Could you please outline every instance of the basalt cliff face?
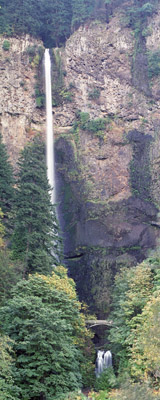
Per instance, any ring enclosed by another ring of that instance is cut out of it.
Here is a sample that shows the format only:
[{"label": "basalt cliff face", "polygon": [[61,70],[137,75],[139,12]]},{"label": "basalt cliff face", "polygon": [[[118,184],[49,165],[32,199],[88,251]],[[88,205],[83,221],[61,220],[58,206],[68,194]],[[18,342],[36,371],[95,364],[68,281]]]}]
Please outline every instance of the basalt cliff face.
[{"label": "basalt cliff face", "polygon": [[[65,248],[66,262],[72,275],[76,281],[78,290],[82,299],[90,303],[100,316],[106,313],[109,307],[111,286],[115,272],[122,266],[132,266],[147,256],[149,248],[154,248],[159,234],[160,225],[158,221],[159,197],[160,186],[158,181],[160,173],[160,98],[159,75],[149,79],[147,55],[158,50],[160,37],[160,10],[149,21],[150,32],[149,36],[141,38],[141,52],[135,53],[135,39],[131,29],[123,27],[119,13],[111,18],[109,24],[93,22],[79,28],[66,43],[65,50],[61,52],[65,74],[65,84],[72,94],[71,102],[67,102],[55,109],[54,120],[56,135],[57,176],[60,207],[60,214],[65,235]],[[105,128],[98,130],[99,125],[95,127],[97,119],[106,120]],[[89,118],[90,123],[85,123],[85,118]]]},{"label": "basalt cliff face", "polygon": [[[27,36],[19,38],[11,38],[7,39],[0,36],[0,89],[1,93],[0,112],[0,129],[9,154],[14,167],[16,167],[16,162],[20,151],[29,140],[37,133],[45,134],[45,110],[38,109],[36,105],[35,90],[37,83],[37,69],[38,56],[36,59],[36,49],[42,47],[42,43]],[[9,42],[9,49],[5,50],[5,41]]]},{"label": "basalt cliff face", "polygon": [[[63,87],[60,94],[61,100],[58,105],[53,107],[53,120],[56,139],[55,143],[57,188],[60,220],[65,242],[65,261],[71,276],[75,279],[81,300],[85,300],[100,317],[106,315],[110,306],[111,287],[115,273],[122,266],[131,266],[144,259],[148,253],[148,249],[155,248],[160,232],[159,211],[160,185],[159,181],[160,169],[160,100],[159,74],[149,76],[148,55],[158,51],[160,38],[160,9],[149,20],[149,35],[141,37],[141,51],[135,51],[136,40],[131,29],[124,26],[119,12],[112,17],[109,23],[93,21],[78,29],[68,40],[64,49],[55,49],[53,59],[53,74],[58,82],[58,74],[56,65],[61,66],[61,76],[63,72]],[[0,83],[2,90],[1,130],[12,159],[16,160],[19,149],[37,132],[45,132],[45,115],[43,109],[37,109],[34,96],[35,76],[35,66],[29,61],[29,57],[24,50],[28,45],[24,39],[12,39],[9,54],[3,50],[1,60],[3,77]],[[10,61],[4,58],[10,56]]]}]

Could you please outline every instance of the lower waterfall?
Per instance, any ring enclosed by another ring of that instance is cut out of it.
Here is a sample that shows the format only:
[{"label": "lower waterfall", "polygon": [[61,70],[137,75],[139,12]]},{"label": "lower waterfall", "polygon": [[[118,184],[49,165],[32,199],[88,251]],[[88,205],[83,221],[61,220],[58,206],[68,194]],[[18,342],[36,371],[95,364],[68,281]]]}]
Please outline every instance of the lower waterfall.
[{"label": "lower waterfall", "polygon": [[98,350],[97,354],[96,363],[96,367],[95,372],[97,377],[101,376],[100,375],[104,370],[104,369],[112,366],[112,353],[109,351],[104,351]]}]

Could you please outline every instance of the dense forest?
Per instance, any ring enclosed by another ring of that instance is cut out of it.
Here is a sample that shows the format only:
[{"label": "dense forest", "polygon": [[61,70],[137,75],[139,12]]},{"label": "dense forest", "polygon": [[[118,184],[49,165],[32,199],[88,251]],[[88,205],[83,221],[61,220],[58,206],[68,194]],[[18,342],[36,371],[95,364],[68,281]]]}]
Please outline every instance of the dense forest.
[{"label": "dense forest", "polygon": [[85,321],[88,317],[87,307],[78,301],[74,281],[67,276],[67,271],[63,266],[59,266],[62,258],[62,243],[54,207],[51,203],[50,196],[50,188],[47,181],[44,145],[38,136],[24,148],[20,155],[18,163],[18,171],[15,177],[1,136],[0,147],[0,203],[1,207],[0,240],[0,319],[1,323],[0,340],[0,399],[21,400],[85,399],[85,395],[75,392],[82,387],[92,387],[97,392],[91,392],[91,399],[126,399],[140,399],[142,395],[148,400],[159,399],[158,390],[160,381],[160,354],[159,350],[160,340],[159,326],[160,320],[160,252],[158,248],[150,254],[150,257],[137,266],[130,268],[122,267],[115,277],[113,290],[111,311],[109,317],[112,322],[110,329],[106,336],[106,347],[112,351],[113,357],[113,367],[108,368],[99,376],[95,380],[94,373],[95,352],[92,340],[93,335],[86,327]]},{"label": "dense forest", "polygon": [[[63,265],[63,245],[55,208],[51,201],[51,188],[48,183],[45,161],[45,145],[38,135],[25,146],[18,159],[16,171],[13,171],[2,136],[0,136],[0,400],[85,400],[88,392],[91,400],[142,400],[160,400],[160,247],[150,252],[148,258],[134,267],[121,267],[115,277],[112,289],[112,301],[107,318],[112,322],[106,331],[104,348],[113,352],[113,366],[104,370],[100,376],[95,377],[95,365],[96,353],[92,331],[86,327],[88,319],[95,319],[99,316],[91,316],[87,305],[79,302],[74,281],[67,274],[67,270]],[[123,4],[124,0],[78,0],[20,0],[0,0],[0,33],[7,37],[28,34],[41,39],[46,47],[54,47],[63,45],[72,32],[87,20],[99,17],[108,23],[116,8]],[[142,33],[146,29],[148,17],[155,13],[158,0],[135,0],[127,2],[124,12],[126,26],[131,27],[135,36],[138,50],[140,52]],[[80,113],[76,128],[93,129],[90,119],[82,122],[80,118],[90,114]],[[150,73],[159,72],[159,57],[156,65],[151,63]],[[99,119],[96,122],[100,131],[104,121]],[[105,15],[96,12],[105,6]]]},{"label": "dense forest", "polygon": [[68,38],[73,28],[81,23],[92,14],[94,7],[95,0],[87,0],[89,1],[80,0],[77,4],[76,0],[57,0],[48,1],[42,0],[38,2],[32,0],[14,1],[6,2],[5,0],[1,0],[0,17],[0,33],[4,33],[8,35],[12,35],[26,33],[42,39],[45,45],[46,46],[51,47],[63,44],[66,38]]},{"label": "dense forest", "polygon": [[[125,1],[123,0],[79,0],[78,2],[75,0],[53,0],[49,1],[41,0],[37,2],[33,0],[25,0],[21,1],[17,0],[5,1],[7,0],[0,0],[0,33],[10,36],[26,33],[39,38],[44,42],[45,47],[54,47],[62,45],[72,32],[88,19],[94,19],[99,18],[108,21],[117,7],[122,6]],[[128,25],[133,26],[138,31],[143,23],[145,23],[147,17],[154,13],[159,0],[150,0],[149,2],[136,0],[126,3],[124,12],[125,10]],[[104,8],[106,9],[104,14]]]}]

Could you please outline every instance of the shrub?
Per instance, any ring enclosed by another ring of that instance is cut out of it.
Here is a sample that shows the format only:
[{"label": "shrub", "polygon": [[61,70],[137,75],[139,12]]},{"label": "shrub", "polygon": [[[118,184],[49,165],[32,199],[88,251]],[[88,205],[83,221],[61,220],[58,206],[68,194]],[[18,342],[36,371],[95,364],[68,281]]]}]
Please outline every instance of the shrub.
[{"label": "shrub", "polygon": [[154,395],[152,391],[148,386],[143,384],[137,383],[132,384],[130,381],[129,381],[125,383],[124,387],[121,388],[121,390],[111,396],[111,400],[143,400],[141,399],[150,400],[159,400],[159,396],[158,398]]},{"label": "shrub", "polygon": [[88,98],[90,99],[94,99],[92,100],[99,98],[100,94],[100,90],[98,88],[94,88],[93,90],[88,93]]},{"label": "shrub", "polygon": [[151,78],[155,76],[158,76],[160,73],[160,50],[155,51],[157,52],[149,52],[148,55],[148,70],[149,78]]},{"label": "shrub", "polygon": [[116,386],[116,378],[113,369],[113,367],[108,367],[103,371],[99,377],[97,377],[95,384],[95,389],[98,390],[105,390],[113,388]]},{"label": "shrub", "polygon": [[10,42],[8,40],[4,40],[3,45],[2,46],[3,50],[8,51],[10,47]]}]

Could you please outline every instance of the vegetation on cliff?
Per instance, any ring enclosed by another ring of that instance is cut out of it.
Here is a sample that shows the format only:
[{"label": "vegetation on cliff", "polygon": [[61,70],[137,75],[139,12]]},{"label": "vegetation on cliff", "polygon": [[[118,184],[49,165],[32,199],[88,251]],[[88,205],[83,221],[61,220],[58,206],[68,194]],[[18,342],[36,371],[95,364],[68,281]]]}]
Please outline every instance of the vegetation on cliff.
[{"label": "vegetation on cliff", "polygon": [[[31,0],[26,0],[19,3],[18,0],[11,0],[9,3],[2,0],[0,2],[0,33],[5,34],[9,36],[17,34],[29,33],[33,36],[38,37],[42,39],[46,47],[55,47],[63,44],[68,37],[70,36],[71,32],[82,24],[88,19],[95,19],[99,18],[104,21],[108,22],[113,13],[116,8],[121,6],[126,2],[125,11],[125,17],[127,24],[131,26],[137,35],[142,30],[141,27],[145,28],[146,19],[155,12],[158,1],[156,0],[151,0],[148,2],[144,0],[140,3],[135,0],[131,2],[116,0],[106,0],[102,1],[96,0],[79,0],[78,2],[75,0],[59,0],[46,1],[42,0],[38,3]],[[103,9],[102,13],[97,11]],[[106,14],[104,12],[106,6]],[[6,44],[6,51],[8,48]]]},{"label": "vegetation on cliff", "polygon": [[14,192],[13,183],[14,185],[13,170],[11,164],[10,164],[6,148],[3,142],[2,141],[2,136],[0,133],[0,206],[3,213],[3,215],[5,223],[8,227],[8,229],[10,224],[9,220],[11,219],[11,214],[13,210],[14,196]]},{"label": "vegetation on cliff", "polygon": [[0,2],[0,33],[5,34],[9,36],[17,34],[29,33],[33,36],[41,38],[43,40],[46,47],[54,47],[64,43],[65,39],[70,35],[72,27],[77,26],[87,18],[88,18],[92,11],[94,6],[95,0],[81,0],[78,2],[74,0],[56,0],[48,1],[42,0],[38,3],[31,0],[26,0],[22,2],[11,0],[9,3],[2,0]]}]

